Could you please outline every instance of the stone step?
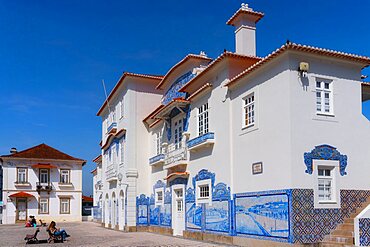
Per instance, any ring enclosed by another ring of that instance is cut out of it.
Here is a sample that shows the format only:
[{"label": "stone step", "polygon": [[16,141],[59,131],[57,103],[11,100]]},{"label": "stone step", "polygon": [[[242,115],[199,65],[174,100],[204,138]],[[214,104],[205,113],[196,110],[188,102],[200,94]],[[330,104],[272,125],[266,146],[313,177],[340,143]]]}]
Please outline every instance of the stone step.
[{"label": "stone step", "polygon": [[337,229],[332,232],[331,233],[332,236],[345,237],[353,237],[353,229],[352,231],[350,230],[343,230]]},{"label": "stone step", "polygon": [[347,223],[354,224],[354,218],[345,218],[344,221],[344,223]]},{"label": "stone step", "polygon": [[323,242],[335,242],[341,244],[353,244],[353,237],[347,237],[332,235],[327,235],[326,237],[325,235]]},{"label": "stone step", "polygon": [[338,225],[336,229],[337,230],[347,230],[354,231],[354,224],[352,223],[345,223]]}]

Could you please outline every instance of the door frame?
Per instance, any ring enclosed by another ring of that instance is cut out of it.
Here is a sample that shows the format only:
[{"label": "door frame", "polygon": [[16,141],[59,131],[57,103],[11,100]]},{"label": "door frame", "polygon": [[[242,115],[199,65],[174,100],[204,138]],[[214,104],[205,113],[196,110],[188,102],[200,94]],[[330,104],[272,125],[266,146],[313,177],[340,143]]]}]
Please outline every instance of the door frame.
[{"label": "door frame", "polygon": [[[28,218],[28,201],[27,197],[17,197],[16,200],[16,217],[15,221],[18,222],[26,222]],[[19,216],[18,203],[19,199],[25,199],[25,204],[26,208],[25,206],[26,215],[25,220],[19,220]]]},{"label": "door frame", "polygon": [[[186,185],[182,184],[171,185],[172,195],[172,223],[173,235],[176,236],[183,236],[183,232],[185,229],[185,186]],[[177,197],[175,191],[181,189],[182,189],[183,193],[182,198],[183,203],[182,208],[182,216],[183,222],[181,222],[182,229],[178,229],[179,227],[179,225],[177,215]]]}]

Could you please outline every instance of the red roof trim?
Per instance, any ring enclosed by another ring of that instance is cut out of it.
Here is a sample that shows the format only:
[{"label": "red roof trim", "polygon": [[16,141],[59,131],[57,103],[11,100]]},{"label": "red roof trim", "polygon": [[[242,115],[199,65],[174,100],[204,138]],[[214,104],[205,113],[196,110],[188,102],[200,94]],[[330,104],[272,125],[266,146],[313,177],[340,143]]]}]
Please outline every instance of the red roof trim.
[{"label": "red roof trim", "polygon": [[[114,94],[118,89],[120,85],[121,85],[123,81],[127,76],[144,78],[147,79],[152,79],[158,81],[158,80],[162,80],[163,76],[158,76],[142,74],[131,73],[129,72],[124,72],[116,84],[113,89],[108,96],[108,101],[112,99]],[[99,116],[107,105],[107,100],[105,100],[103,104],[98,111],[96,115]]]},{"label": "red roof trim", "polygon": [[234,26],[234,22],[237,18],[239,15],[243,14],[247,14],[251,15],[255,17],[255,23],[257,23],[260,19],[264,17],[264,13],[260,12],[258,12],[251,10],[247,10],[240,8],[226,23],[227,25],[231,25]]},{"label": "red roof trim", "polygon": [[212,59],[201,55],[189,54],[179,62],[172,67],[166,74],[160,82],[156,87],[156,89],[163,89],[161,88],[166,81],[166,80],[173,71],[190,59],[194,59],[208,61],[212,61]]},{"label": "red roof trim", "polygon": [[89,173],[91,173],[93,174],[97,172],[97,168],[96,168],[94,169]]},{"label": "red roof trim", "polygon": [[192,84],[199,79],[215,66],[226,58],[231,58],[247,60],[255,60],[255,62],[257,62],[261,60],[263,58],[253,56],[237,54],[232,52],[226,51],[225,51],[214,60],[202,71],[196,76],[193,78],[181,88],[180,89],[179,91],[182,92],[186,92],[186,89]]},{"label": "red roof trim", "polygon": [[167,180],[174,176],[178,177],[179,176],[189,176],[189,172],[175,172],[170,174],[164,179]]},{"label": "red roof trim", "polygon": [[93,162],[97,163],[102,160],[102,155],[101,154],[99,155],[95,158],[94,157]]},{"label": "red roof trim", "polygon": [[87,161],[77,158],[73,157],[43,143],[42,144],[29,148],[13,154],[0,156],[0,157],[9,158],[22,158],[46,160],[63,160],[80,161],[85,163]]},{"label": "red roof trim", "polygon": [[35,164],[30,167],[35,168],[46,168],[48,169],[57,168],[57,166],[50,164],[45,164],[37,163],[39,164]]},{"label": "red roof trim", "polygon": [[289,42],[285,44],[258,62],[248,68],[238,75],[236,76],[227,83],[226,86],[231,86],[247,75],[259,68],[270,61],[277,57],[284,52],[288,50],[292,50],[297,51],[309,53],[341,59],[348,60],[364,64],[364,67],[370,65],[370,58],[365,56],[361,56],[353,54],[347,53],[326,49],[315,47],[298,44]]},{"label": "red roof trim", "polygon": [[114,134],[109,134],[109,136],[108,136],[104,145],[102,145],[101,149],[105,150],[110,144],[113,139],[117,137],[126,132],[126,129],[121,129],[121,130]]}]

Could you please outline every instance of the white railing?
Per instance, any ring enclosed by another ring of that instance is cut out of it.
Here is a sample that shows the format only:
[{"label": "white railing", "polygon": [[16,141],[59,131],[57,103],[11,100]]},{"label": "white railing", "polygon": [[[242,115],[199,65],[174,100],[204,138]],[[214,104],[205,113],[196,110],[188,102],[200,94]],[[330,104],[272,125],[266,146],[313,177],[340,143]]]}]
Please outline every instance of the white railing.
[{"label": "white railing", "polygon": [[112,179],[117,178],[118,171],[117,166],[117,164],[112,164],[108,165],[106,172],[106,179],[108,180]]},{"label": "white railing", "polygon": [[177,144],[178,145],[172,144],[171,144],[167,146],[167,151],[165,154],[165,165],[170,165],[179,161],[186,161],[187,159],[187,150],[185,145],[181,145]]}]

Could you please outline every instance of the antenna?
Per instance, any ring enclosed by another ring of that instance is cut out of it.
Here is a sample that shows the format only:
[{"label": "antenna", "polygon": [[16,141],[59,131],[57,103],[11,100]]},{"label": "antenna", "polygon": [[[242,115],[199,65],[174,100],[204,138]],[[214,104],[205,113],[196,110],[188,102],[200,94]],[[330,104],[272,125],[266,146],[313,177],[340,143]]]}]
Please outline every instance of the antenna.
[{"label": "antenna", "polygon": [[111,113],[110,108],[110,106],[107,94],[104,80],[103,78],[102,82],[104,90],[104,91],[106,98],[106,102],[107,100],[109,115]]}]

